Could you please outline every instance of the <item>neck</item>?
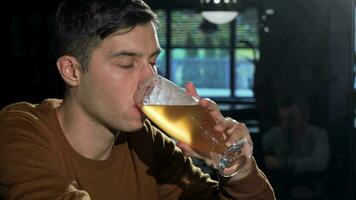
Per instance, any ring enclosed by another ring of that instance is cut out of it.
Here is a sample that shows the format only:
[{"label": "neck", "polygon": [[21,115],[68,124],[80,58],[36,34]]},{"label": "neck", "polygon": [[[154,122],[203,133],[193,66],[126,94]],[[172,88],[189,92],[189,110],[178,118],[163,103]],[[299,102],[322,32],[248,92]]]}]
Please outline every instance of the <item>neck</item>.
[{"label": "neck", "polygon": [[95,160],[105,160],[110,156],[112,148],[118,135],[118,132],[113,134],[113,132],[108,129],[102,124],[101,124],[90,115],[78,104],[74,101],[70,99],[65,99],[62,104],[57,110],[57,116],[61,127],[67,140],[68,140],[71,146],[81,155],[87,158]]}]

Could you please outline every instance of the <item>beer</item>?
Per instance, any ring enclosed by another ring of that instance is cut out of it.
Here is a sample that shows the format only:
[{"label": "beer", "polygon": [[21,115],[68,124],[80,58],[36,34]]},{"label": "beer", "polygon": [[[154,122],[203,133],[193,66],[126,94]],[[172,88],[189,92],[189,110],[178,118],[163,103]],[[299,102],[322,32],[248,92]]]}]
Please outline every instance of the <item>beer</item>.
[{"label": "beer", "polygon": [[[186,144],[190,145],[197,154],[212,161],[214,165],[218,169],[220,174],[225,177],[230,177],[237,174],[246,161],[252,154],[252,145],[244,146],[249,141],[246,139],[241,139],[228,147],[225,143],[224,134],[214,130],[216,123],[209,112],[198,104],[199,100],[187,94],[185,90],[176,85],[172,82],[159,75],[156,74],[139,84],[134,96],[134,102],[146,115],[153,122],[173,138]],[[247,156],[241,153],[244,147],[250,147],[251,154]],[[214,151],[217,154],[209,154]]]},{"label": "beer", "polygon": [[143,105],[142,110],[146,115],[164,131],[172,137],[179,141],[183,142],[190,145],[195,149],[203,151],[212,151],[216,152],[221,153],[226,146],[223,141],[224,139],[222,134],[214,130],[215,122],[208,111],[204,110],[200,105]]}]

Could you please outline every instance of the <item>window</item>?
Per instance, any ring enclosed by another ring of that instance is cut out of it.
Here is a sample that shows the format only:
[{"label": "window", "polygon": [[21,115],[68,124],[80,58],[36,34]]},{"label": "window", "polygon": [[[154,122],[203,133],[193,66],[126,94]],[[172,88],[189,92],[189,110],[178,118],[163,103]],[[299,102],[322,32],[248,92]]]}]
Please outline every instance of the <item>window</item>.
[{"label": "window", "polygon": [[257,56],[255,51],[254,49],[244,48],[237,48],[235,51],[236,64],[235,65],[235,85],[234,96],[241,97],[253,97],[253,91],[252,93],[253,83],[253,77],[255,70],[255,61],[257,60]]},{"label": "window", "polygon": [[230,83],[229,76],[230,72],[229,67],[230,64],[228,50],[215,48],[211,49],[207,49],[201,48],[197,49],[181,48],[173,48],[171,54],[172,61],[171,68],[171,80],[183,87],[185,82],[190,81],[194,83],[197,88],[198,93],[202,96],[215,97],[227,97],[231,96],[230,89],[229,90]]},{"label": "window", "polygon": [[163,75],[166,76],[167,70],[166,54],[167,40],[166,34],[167,30],[167,19],[166,14],[164,10],[156,10],[155,12],[157,15],[160,21],[160,25],[158,31],[157,31],[159,42],[162,48],[162,51],[157,60],[157,64],[158,72]]},{"label": "window", "polygon": [[235,60],[236,58],[235,67],[235,85],[234,96],[239,97],[253,97],[253,90],[252,92],[254,77],[255,67],[255,63],[259,58],[259,53],[258,48],[259,44],[257,14],[257,9],[248,9],[241,14],[237,16],[236,20],[235,33],[235,47],[236,45],[235,54]]},{"label": "window", "polygon": [[200,95],[206,97],[221,97],[226,98],[253,97],[253,93],[252,89],[255,66],[255,61],[259,59],[258,45],[259,45],[257,25],[257,9],[250,8],[239,14],[234,23],[217,25],[208,22],[204,20],[201,14],[192,9],[158,10],[155,11],[159,17],[161,25],[158,34],[161,46],[163,51],[159,57],[157,63],[159,72],[183,88],[186,81],[192,81],[195,85]]},{"label": "window", "polygon": [[229,48],[228,50],[229,40],[230,26],[227,24],[216,26],[209,24],[213,30],[206,30],[210,28],[205,28],[203,23],[207,24],[199,13],[192,10],[176,10],[172,12],[171,35],[171,53],[170,51],[171,65],[170,78],[179,85],[183,86],[186,81],[193,81],[197,88],[198,92],[201,96],[218,97],[227,97],[231,96],[230,89],[230,81],[229,79],[230,69]]}]

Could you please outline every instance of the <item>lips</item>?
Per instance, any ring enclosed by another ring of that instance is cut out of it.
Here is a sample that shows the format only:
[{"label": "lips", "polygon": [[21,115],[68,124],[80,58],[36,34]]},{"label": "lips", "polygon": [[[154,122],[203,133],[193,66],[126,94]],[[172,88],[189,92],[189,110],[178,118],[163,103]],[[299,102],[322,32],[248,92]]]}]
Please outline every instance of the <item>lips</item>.
[{"label": "lips", "polygon": [[145,115],[140,108],[136,105],[134,105],[133,108],[134,112],[136,112],[141,115],[144,116]]}]

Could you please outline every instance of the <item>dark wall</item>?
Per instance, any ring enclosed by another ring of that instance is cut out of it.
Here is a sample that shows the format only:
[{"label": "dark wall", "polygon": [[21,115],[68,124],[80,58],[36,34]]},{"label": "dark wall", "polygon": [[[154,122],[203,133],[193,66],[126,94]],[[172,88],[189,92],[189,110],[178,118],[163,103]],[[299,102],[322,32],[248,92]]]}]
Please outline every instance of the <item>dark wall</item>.
[{"label": "dark wall", "polygon": [[[354,1],[350,0],[345,0],[335,1],[329,0],[329,7],[330,11],[329,20],[329,53],[330,73],[332,82],[329,85],[328,95],[329,103],[327,117],[329,132],[329,136],[332,143],[331,149],[335,163],[338,163],[338,166],[333,166],[332,170],[341,172],[339,173],[333,173],[332,176],[336,183],[334,186],[337,188],[347,188],[345,197],[355,198],[355,173],[356,167],[351,165],[355,162],[355,136],[356,130],[353,126],[353,113],[356,107],[352,95],[352,88],[354,76],[352,67],[354,62],[354,42],[355,34],[353,28],[355,23],[352,19],[354,16]],[[341,186],[336,182],[343,181],[347,182],[347,186]]]},{"label": "dark wall", "polygon": [[[320,1],[316,0],[307,2],[303,1],[289,0],[278,1],[272,0],[264,0],[262,4],[262,9],[261,18],[265,16],[266,20],[262,20],[262,26],[260,30],[261,40],[261,58],[256,68],[255,79],[255,94],[263,116],[268,123],[275,123],[276,118],[275,113],[276,104],[283,94],[296,93],[305,95],[310,101],[312,105],[312,111],[311,122],[322,126],[326,126],[324,116],[326,116],[328,107],[328,86],[330,82],[329,45],[329,11],[327,1]],[[266,15],[263,11],[266,9],[274,9],[274,14]]]},{"label": "dark wall", "polygon": [[2,42],[0,84],[1,92],[0,103],[0,107],[15,101],[28,101],[37,102],[46,97],[61,97],[63,88],[60,79],[56,70],[55,61],[51,49],[53,16],[57,5],[55,0],[50,3],[44,3],[40,4],[40,2],[16,1],[8,4],[7,9],[11,10],[10,14],[1,13],[0,17],[2,28],[1,34]]},{"label": "dark wall", "polygon": [[[262,20],[261,35],[261,58],[256,68],[255,79],[255,91],[257,107],[260,113],[262,130],[270,128],[276,121],[276,104],[282,95],[290,93],[305,94],[311,103],[311,123],[321,126],[328,131],[331,155],[328,180],[330,180],[330,199],[350,199],[354,192],[355,167],[352,160],[355,156],[355,142],[352,113],[354,109],[352,99],[353,65],[353,4],[352,0],[313,0],[309,1],[287,0],[262,0],[262,11],[272,8],[276,12],[272,15],[265,15],[266,19]],[[269,31],[265,31],[266,26]]]}]

